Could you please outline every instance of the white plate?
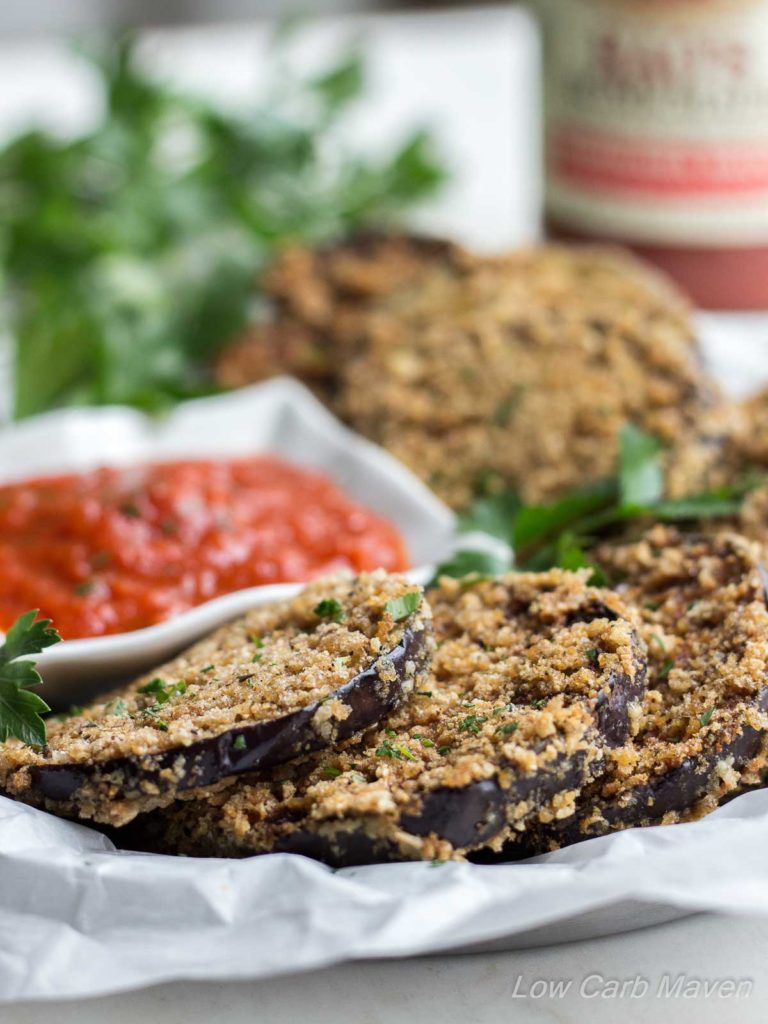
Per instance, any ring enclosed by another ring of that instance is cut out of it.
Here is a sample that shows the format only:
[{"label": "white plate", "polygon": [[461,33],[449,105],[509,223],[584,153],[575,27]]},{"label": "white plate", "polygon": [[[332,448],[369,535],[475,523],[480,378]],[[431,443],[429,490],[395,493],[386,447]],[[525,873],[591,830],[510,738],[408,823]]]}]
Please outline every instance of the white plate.
[{"label": "white plate", "polygon": [[[454,515],[406,468],[383,450],[345,428],[298,382],[282,377],[232,394],[183,403],[165,418],[154,418],[123,407],[63,410],[23,421],[0,433],[0,483],[43,474],[85,470],[104,465],[116,466],[186,457],[207,458],[269,453],[324,472],[347,493],[396,525],[404,537],[411,565],[422,568],[415,578],[425,578],[429,565],[447,556],[454,531]],[[293,583],[251,588],[222,596],[162,623],[128,633],[62,642],[38,658],[49,702],[76,702],[108,683],[166,659],[192,641],[256,605],[291,594],[299,588]]]}]

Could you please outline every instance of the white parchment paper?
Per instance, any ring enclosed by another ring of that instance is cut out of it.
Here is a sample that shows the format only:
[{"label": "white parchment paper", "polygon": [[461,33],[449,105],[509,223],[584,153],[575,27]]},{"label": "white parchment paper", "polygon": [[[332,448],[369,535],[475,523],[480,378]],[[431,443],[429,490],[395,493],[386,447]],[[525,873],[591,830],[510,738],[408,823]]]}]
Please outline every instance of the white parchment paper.
[{"label": "white parchment paper", "polygon": [[516,934],[614,904],[659,904],[686,912],[708,910],[768,914],[768,791],[745,795],[696,824],[629,831],[576,846],[530,863],[492,866],[401,864],[334,871],[299,856],[275,855],[244,860],[199,860],[116,852],[109,841],[95,832],[0,797],[0,1000],[96,995],[173,979],[233,979],[258,978],[324,966],[347,959],[410,955],[448,950]]},{"label": "white parchment paper", "polygon": [[[185,859],[120,852],[101,834],[0,797],[0,1001],[104,994],[174,979],[253,979],[319,967],[349,959],[442,952],[492,942],[506,944],[539,928],[553,941],[637,926],[662,918],[701,910],[768,915],[768,790],[743,795],[698,823],[630,831],[594,840],[527,863],[489,866],[412,864],[372,866],[335,872],[300,856],[276,855],[240,861]],[[707,359],[733,392],[745,393],[768,380],[768,318],[706,318],[702,323]]]}]

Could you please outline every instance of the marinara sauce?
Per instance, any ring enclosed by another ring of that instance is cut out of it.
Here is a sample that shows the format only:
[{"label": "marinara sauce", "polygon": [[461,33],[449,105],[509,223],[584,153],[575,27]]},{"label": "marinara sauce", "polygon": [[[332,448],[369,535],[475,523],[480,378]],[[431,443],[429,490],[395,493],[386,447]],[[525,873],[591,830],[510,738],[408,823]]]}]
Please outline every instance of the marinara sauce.
[{"label": "marinara sauce", "polygon": [[326,477],[267,456],[223,461],[182,461],[29,480],[0,486],[0,630],[6,630],[21,613],[33,607],[52,620],[65,638],[79,638],[132,630],[151,625],[222,594],[255,585],[304,580],[341,569],[398,571],[408,567],[403,540],[394,526],[348,497]]}]

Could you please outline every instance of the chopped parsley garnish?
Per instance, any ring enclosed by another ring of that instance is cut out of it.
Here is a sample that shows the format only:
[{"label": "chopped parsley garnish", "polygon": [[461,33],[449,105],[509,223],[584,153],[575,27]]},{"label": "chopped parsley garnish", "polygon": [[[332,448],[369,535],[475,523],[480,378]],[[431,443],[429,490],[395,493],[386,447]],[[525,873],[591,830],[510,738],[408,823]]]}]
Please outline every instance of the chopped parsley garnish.
[{"label": "chopped parsley garnish", "polygon": [[9,629],[0,648],[0,742],[13,737],[28,745],[44,745],[46,740],[46,727],[41,715],[51,709],[38,694],[31,692],[31,688],[39,685],[43,682],[32,660],[18,660],[30,655],[37,654],[60,641],[60,636],[52,626],[50,620],[35,620],[38,612],[34,609],[20,616]]},{"label": "chopped parsley garnish", "polygon": [[707,726],[710,722],[713,716],[715,708],[710,708],[702,714],[699,718],[700,725],[703,727]]},{"label": "chopped parsley garnish", "polygon": [[438,754],[443,755],[447,754],[451,748],[449,745],[444,745],[437,748]]},{"label": "chopped parsley garnish", "polygon": [[547,698],[542,698],[531,701],[531,707],[538,710],[543,708],[547,702]]},{"label": "chopped parsley garnish", "polygon": [[333,778],[340,776],[342,772],[340,768],[333,766],[329,765],[324,767],[323,772],[326,776]]},{"label": "chopped parsley garnish", "polygon": [[416,741],[420,742],[423,747],[428,748],[433,748],[435,745],[433,741],[429,738],[418,735],[414,735],[413,738]]},{"label": "chopped parsley garnish", "polygon": [[388,739],[383,741],[376,751],[376,756],[393,759],[408,760],[416,760],[413,754],[404,744],[394,744]]},{"label": "chopped parsley garnish", "polygon": [[255,635],[249,636],[249,640],[252,644],[258,648],[264,648],[264,641],[262,637]]},{"label": "chopped parsley garnish", "polygon": [[666,679],[674,665],[673,659],[666,658],[660,667],[658,673],[658,679]]},{"label": "chopped parsley garnish", "polygon": [[232,745],[233,749],[238,751],[242,751],[246,749],[246,743],[245,738],[242,734],[237,736],[234,740]]},{"label": "chopped parsley garnish", "polygon": [[108,705],[109,712],[112,716],[121,717],[126,714],[126,703],[121,699],[117,699]]},{"label": "chopped parsley garnish", "polygon": [[396,622],[403,620],[415,612],[420,603],[421,597],[418,591],[413,591],[387,601],[385,605],[385,611]]},{"label": "chopped parsley garnish", "polygon": [[598,663],[599,659],[599,652],[597,648],[592,647],[585,650],[585,655],[588,661],[593,665]]},{"label": "chopped parsley garnish", "polygon": [[494,412],[494,423],[500,427],[508,427],[512,417],[522,399],[524,391],[524,387],[520,384],[507,396],[498,403]]},{"label": "chopped parsley garnish", "polygon": [[173,684],[168,684],[161,678],[156,677],[146,684],[138,688],[137,693],[150,695],[154,697],[156,706],[160,706],[166,704],[172,697],[184,694],[187,688],[186,681],[179,681]]},{"label": "chopped parsley garnish", "polygon": [[263,655],[262,653],[256,653],[251,659],[251,663],[258,663],[262,661]]},{"label": "chopped parsley garnish", "polygon": [[520,727],[520,723],[517,721],[512,721],[514,722],[502,724],[497,727],[496,732],[505,735],[509,735],[517,731]]},{"label": "chopped parsley garnish", "polygon": [[162,678],[156,677],[149,682],[138,688],[137,692],[144,694],[150,694],[165,693],[166,683]]},{"label": "chopped parsley garnish", "polygon": [[466,716],[459,724],[458,728],[460,732],[469,732],[476,735],[479,734],[481,726],[487,721],[487,716],[474,714]]},{"label": "chopped parsley garnish", "polygon": [[345,611],[339,601],[333,598],[321,600],[314,609],[314,614],[321,618],[340,623],[344,621],[346,617]]},{"label": "chopped parsley garnish", "polygon": [[433,695],[433,691],[414,691],[414,696],[421,696],[431,698]]},{"label": "chopped parsley garnish", "polygon": [[664,640],[659,634],[655,633],[651,635],[651,640],[655,643],[662,652],[666,653],[667,648]]},{"label": "chopped parsley garnish", "polygon": [[206,674],[211,672],[215,670],[215,665],[211,664],[204,667],[200,670],[200,672]]}]

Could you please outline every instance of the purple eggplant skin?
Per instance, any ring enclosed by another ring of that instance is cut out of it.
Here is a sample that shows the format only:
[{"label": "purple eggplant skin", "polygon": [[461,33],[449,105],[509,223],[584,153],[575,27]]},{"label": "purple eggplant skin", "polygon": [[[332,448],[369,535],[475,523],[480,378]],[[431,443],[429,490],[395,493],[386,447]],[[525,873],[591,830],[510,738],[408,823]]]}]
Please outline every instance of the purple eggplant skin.
[{"label": "purple eggplant skin", "polygon": [[[504,789],[494,780],[482,780],[460,788],[443,787],[427,794],[422,798],[419,813],[401,815],[398,827],[414,836],[425,837],[432,834],[448,841],[457,849],[466,849],[486,843],[506,827],[506,807],[527,799],[541,804],[562,790],[580,788],[584,775],[584,753],[580,752],[571,758],[558,758],[547,771],[515,780],[510,788]],[[333,867],[361,866],[366,864],[403,861],[404,855],[401,848],[390,838],[369,834],[362,823],[357,829],[341,828],[329,835],[300,829],[280,841],[273,852],[291,852],[319,860]]]},{"label": "purple eggplant skin", "polygon": [[[583,811],[553,827],[524,833],[519,840],[505,848],[501,859],[516,860],[538,855],[559,847],[564,847],[627,828],[657,824],[668,813],[685,813],[709,792],[718,763],[726,758],[733,758],[733,767],[738,771],[760,752],[764,737],[764,733],[747,725],[735,738],[714,753],[702,758],[688,758],[678,766],[637,788],[620,800],[586,805],[591,818],[593,810],[599,810],[602,820],[596,820],[584,829],[580,823],[584,816]],[[759,691],[756,703],[761,712],[768,710],[768,686]]]},{"label": "purple eggplant skin", "polygon": [[[127,757],[92,763],[35,766],[30,769],[31,789],[48,803],[76,801],[78,790],[92,781],[107,777],[115,780],[122,792],[138,792],[147,785],[157,786],[160,792],[179,791],[210,785],[226,777],[274,766],[329,745],[313,727],[314,716],[324,701],[317,701],[281,718],[240,725],[217,736],[200,740],[188,745],[135,759]],[[406,663],[414,662],[417,673],[428,669],[431,655],[426,631],[406,629],[400,643],[325,699],[338,699],[351,708],[353,712],[337,725],[333,742],[342,741],[375,724],[400,705],[408,695]],[[396,678],[387,681],[379,675],[379,666],[383,660],[396,668]]]},{"label": "purple eggplant skin", "polygon": [[596,709],[597,728],[605,745],[611,748],[621,746],[629,739],[629,705],[641,702],[646,688],[647,678],[647,659],[641,649],[639,642],[635,637],[632,647],[632,658],[634,669],[633,674],[619,673],[612,674],[609,684],[609,692],[598,694]]},{"label": "purple eggplant skin", "polygon": [[[442,787],[422,796],[420,811],[410,814],[402,814],[397,825],[403,831],[419,837],[435,835],[450,842],[456,849],[466,849],[486,843],[506,827],[506,808],[525,799],[541,805],[561,791],[581,787],[585,772],[585,753],[580,751],[571,758],[559,757],[547,770],[515,780],[510,788],[504,789],[494,780],[481,780],[459,788]],[[258,852],[299,854],[322,862],[334,868],[403,861],[408,856],[392,837],[374,828],[367,830],[362,818],[357,826],[350,827],[350,821],[339,822],[339,827],[317,831],[301,827],[280,839],[271,850]],[[108,831],[111,837],[121,849],[163,852],[163,819],[154,812],[140,817],[126,827]],[[253,853],[244,845],[226,848],[228,856],[247,856]],[[221,854],[222,850],[212,850],[209,855]]]}]

